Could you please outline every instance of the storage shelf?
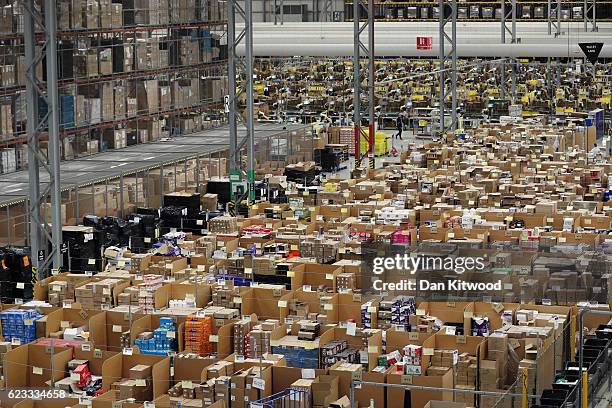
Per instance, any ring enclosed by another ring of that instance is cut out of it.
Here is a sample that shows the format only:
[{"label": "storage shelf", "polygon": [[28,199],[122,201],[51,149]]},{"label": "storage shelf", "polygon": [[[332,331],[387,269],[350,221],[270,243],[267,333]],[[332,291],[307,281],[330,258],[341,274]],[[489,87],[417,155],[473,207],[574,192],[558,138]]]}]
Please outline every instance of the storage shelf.
[{"label": "storage shelf", "polygon": [[[187,23],[181,23],[157,25],[141,25],[127,26],[115,28],[80,29],[57,31],[58,38],[67,38],[79,36],[84,36],[102,34],[125,33],[141,32],[171,29],[196,29],[219,26],[223,26],[227,25],[227,20],[222,20],[218,21],[211,21]],[[6,33],[0,35],[0,41],[19,40],[23,40],[23,33]],[[42,40],[44,37],[44,33],[36,33],[37,39]]]},{"label": "storage shelf", "polygon": [[227,60],[217,60],[219,61],[208,62],[192,65],[177,67],[170,66],[165,68],[155,69],[124,72],[94,76],[86,78],[68,79],[63,79],[58,81],[60,86],[75,84],[79,85],[92,84],[114,80],[131,79],[136,79],[165,74],[170,73],[181,73],[195,71],[210,68],[218,68],[224,66],[227,62]]},{"label": "storage shelf", "polygon": [[[89,78],[65,79],[58,80],[59,87],[63,87],[74,84],[79,85],[88,85],[115,80],[130,79],[136,79],[165,74],[170,73],[181,73],[211,68],[220,68],[228,64],[226,59],[181,67],[170,67],[159,69],[141,70],[137,71],[123,72],[87,77]],[[15,92],[21,91],[26,89],[25,85],[18,85],[7,87],[0,87],[0,96],[10,95]]]},{"label": "storage shelf", "polygon": [[[197,104],[187,107],[178,108],[151,113],[139,114],[125,118],[111,121],[102,122],[90,125],[65,129],[60,131],[60,136],[66,136],[92,130],[114,127],[114,126],[123,125],[136,120],[141,121],[145,121],[155,119],[165,115],[170,115],[178,113],[188,113],[191,111],[195,111],[205,109],[221,109],[223,106],[223,102],[215,101],[207,101],[202,103]],[[13,147],[27,143],[27,138],[25,135],[22,137],[18,137],[11,140],[4,141],[0,141],[0,148]],[[44,132],[41,136],[40,140],[43,141],[47,140],[47,136]]]}]

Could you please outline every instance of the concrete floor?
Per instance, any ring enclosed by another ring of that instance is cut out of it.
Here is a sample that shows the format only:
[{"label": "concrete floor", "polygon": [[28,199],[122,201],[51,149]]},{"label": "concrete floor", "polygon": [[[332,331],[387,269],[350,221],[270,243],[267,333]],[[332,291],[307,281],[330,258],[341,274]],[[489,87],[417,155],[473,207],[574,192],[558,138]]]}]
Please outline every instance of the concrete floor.
[{"label": "concrete floor", "polygon": [[[375,158],[375,168],[382,168],[385,162],[392,162],[399,163],[399,156],[401,152],[409,150],[409,145],[411,144],[422,145],[432,140],[431,139],[419,138],[415,138],[412,131],[403,131],[402,140],[396,139],[391,139],[392,147],[395,147],[398,152],[396,157],[389,155]],[[350,156],[348,162],[343,163],[343,169],[334,173],[324,173],[325,175],[343,178],[350,178],[350,173],[354,166],[354,157]],[[396,132],[391,130],[382,130],[391,137]]]},{"label": "concrete floor", "polygon": [[[131,146],[123,149],[113,150],[67,161],[62,161],[60,167],[61,189],[67,189],[118,177],[122,174],[128,174],[160,166],[198,156],[205,157],[217,157],[219,152],[227,149],[229,145],[229,131],[228,126],[172,138],[168,140]],[[28,170],[0,175],[0,207],[9,203],[22,201],[28,194],[29,186],[29,179]],[[265,124],[257,123],[255,131],[256,140],[278,137],[283,138],[288,131],[302,129],[308,125],[280,124]],[[48,180],[48,174],[41,170],[40,175],[40,183],[44,185]],[[246,133],[244,129],[239,129],[239,141],[243,138]]]}]

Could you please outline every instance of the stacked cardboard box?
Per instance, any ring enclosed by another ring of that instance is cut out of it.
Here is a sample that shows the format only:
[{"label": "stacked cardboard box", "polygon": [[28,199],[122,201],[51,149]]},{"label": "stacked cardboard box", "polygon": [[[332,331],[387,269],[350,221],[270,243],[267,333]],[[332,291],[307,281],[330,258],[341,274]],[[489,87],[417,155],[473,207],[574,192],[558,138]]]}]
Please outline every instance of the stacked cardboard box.
[{"label": "stacked cardboard box", "polygon": [[72,300],[74,299],[72,295],[68,289],[69,283],[66,281],[58,281],[52,282],[49,285],[48,302],[53,306],[58,307],[62,307],[64,300]]},{"label": "stacked cardboard box", "polygon": [[75,301],[80,304],[85,309],[104,309],[108,310],[112,307],[115,306],[114,295],[116,288],[121,282],[119,279],[104,279],[100,281],[85,284],[75,289]]},{"label": "stacked cardboard box", "polygon": [[242,319],[234,323],[233,330],[233,349],[235,353],[244,356],[248,356],[248,346],[249,348],[248,333],[252,330],[253,324],[250,318],[248,319]]},{"label": "stacked cardboard box", "polygon": [[152,367],[147,365],[136,365],[129,369],[129,379],[124,379],[113,384],[114,388],[119,390],[119,397],[124,400],[127,399],[132,398],[138,401],[151,401],[153,396],[152,371]]},{"label": "stacked cardboard box", "polygon": [[214,318],[216,327],[221,327],[236,319],[240,316],[240,310],[232,308],[216,308],[213,313]]},{"label": "stacked cardboard box", "polygon": [[210,341],[210,337],[212,334],[212,317],[208,316],[204,317],[199,317],[195,315],[191,315],[185,323],[185,351],[193,353],[203,356],[209,356],[212,352],[212,345]]},{"label": "stacked cardboard box", "polygon": [[500,388],[500,373],[498,369],[498,363],[493,360],[481,360],[479,366],[480,385],[482,389],[487,390],[496,390]]},{"label": "stacked cardboard box", "polygon": [[266,354],[271,352],[271,331],[264,330],[261,328],[255,328],[249,332],[248,337],[248,354],[249,358],[259,358]]},{"label": "stacked cardboard box", "polygon": [[162,286],[163,282],[163,276],[159,275],[144,275],[143,278],[144,282],[138,285],[139,293],[139,306],[143,308],[146,313],[150,313],[154,311],[154,297],[156,290]]},{"label": "stacked cardboard box", "polygon": [[9,103],[0,103],[0,140],[7,140],[13,137],[13,122],[12,105]]},{"label": "stacked cardboard box", "polygon": [[507,380],[507,367],[509,347],[509,340],[507,335],[503,333],[493,333],[488,337],[487,360],[496,361],[500,380],[500,386],[506,384]]},{"label": "stacked cardboard box", "polygon": [[351,291],[355,289],[355,273],[346,273],[344,272],[337,275],[336,280],[336,285],[339,292],[346,291]]},{"label": "stacked cardboard box", "polygon": [[118,295],[118,305],[127,306],[139,306],[139,289],[136,287],[128,287],[123,290],[123,292]]},{"label": "stacked cardboard box", "polygon": [[214,218],[208,222],[208,230],[212,233],[229,234],[238,233],[238,226],[236,220],[236,218],[228,216],[221,216]]},{"label": "stacked cardboard box", "polygon": [[457,373],[457,384],[467,387],[474,387],[475,385],[477,370],[477,360],[475,356],[472,356],[467,353],[463,353],[459,355],[456,371]]}]

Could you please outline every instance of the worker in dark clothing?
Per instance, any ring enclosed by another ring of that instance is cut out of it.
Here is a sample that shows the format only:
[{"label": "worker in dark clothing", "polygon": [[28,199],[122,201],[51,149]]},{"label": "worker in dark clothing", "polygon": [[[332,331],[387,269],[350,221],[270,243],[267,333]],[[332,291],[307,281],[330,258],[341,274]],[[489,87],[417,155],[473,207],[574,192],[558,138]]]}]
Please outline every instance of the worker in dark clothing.
[{"label": "worker in dark clothing", "polygon": [[402,137],[403,125],[403,120],[402,115],[398,115],[398,116],[396,119],[396,128],[398,132],[392,137],[397,138],[398,138],[403,141]]}]

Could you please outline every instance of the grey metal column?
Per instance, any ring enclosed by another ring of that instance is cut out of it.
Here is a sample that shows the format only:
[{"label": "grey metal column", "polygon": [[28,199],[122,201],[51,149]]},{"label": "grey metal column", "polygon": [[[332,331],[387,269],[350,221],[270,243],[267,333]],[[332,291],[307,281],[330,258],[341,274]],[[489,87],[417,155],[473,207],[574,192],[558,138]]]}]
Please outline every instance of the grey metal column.
[{"label": "grey metal column", "polygon": [[247,118],[246,124],[247,132],[247,170],[248,198],[250,202],[255,201],[255,180],[254,157],[254,99],[253,56],[253,26],[252,15],[253,17],[252,4],[253,0],[245,0],[245,27],[249,26],[246,30],[246,50],[245,54],[246,62],[246,80],[247,102],[247,110],[246,114]]},{"label": "grey metal column", "polygon": [[594,32],[598,32],[596,13],[596,0],[584,0],[583,12],[584,14],[584,31],[589,31],[589,22],[591,26],[590,31]]},{"label": "grey metal column", "polygon": [[[547,5],[548,34],[557,37],[561,35],[561,0],[548,0]],[[552,18],[554,14],[554,19]]]},{"label": "grey metal column", "polygon": [[[236,183],[242,184],[244,176],[248,179],[247,193],[254,192],[253,132],[254,128],[253,101],[253,47],[252,0],[245,0],[245,9],[241,6],[237,0],[230,0],[228,12],[228,61],[229,115],[228,119],[230,134],[230,182],[232,190],[231,194],[234,195],[233,186]],[[239,142],[237,127],[239,121],[244,123],[246,128],[246,137]],[[240,113],[239,99],[242,95],[246,95],[246,118],[242,117]],[[244,27],[241,32],[236,35],[235,25],[237,15],[243,19]],[[245,58],[237,56],[236,50],[241,41],[245,41]],[[247,155],[248,169],[243,169],[241,151],[247,145]],[[240,86],[236,83],[239,72],[243,80]],[[236,198],[236,205],[243,200],[246,194]]]},{"label": "grey metal column", "polygon": [[[457,0],[439,0],[439,48],[440,70],[440,88],[439,99],[440,119],[439,130],[441,135],[448,129],[455,131],[457,127],[457,96],[456,92],[457,84],[457,33],[456,29],[457,23]],[[446,106],[446,98],[449,93],[446,84],[446,71],[449,67],[447,66],[450,61],[451,79],[451,123],[449,127],[445,126]],[[451,28],[451,34],[448,33],[448,26],[450,22]],[[450,44],[450,51],[447,51],[446,44]]]},{"label": "grey metal column", "polygon": [[[375,129],[375,108],[374,101],[375,83],[374,26],[375,14],[373,0],[354,0],[353,4],[354,18],[354,53],[353,57],[354,85],[354,108],[355,168],[359,167],[365,155],[361,154],[361,144],[365,142],[368,147],[366,154],[370,157],[370,167],[373,167],[373,141]],[[369,124],[367,134],[362,128],[361,121],[361,95],[365,89],[368,100],[368,108]],[[362,81],[360,69],[360,61],[362,55],[367,56],[368,60],[367,68],[368,82],[366,87],[362,86]],[[368,28],[368,42],[366,46],[361,40],[361,34]],[[362,24],[360,20],[360,9],[366,10],[366,20]]]},{"label": "grey metal column", "polygon": [[[510,43],[514,44],[518,42],[516,25],[517,19],[517,4],[516,0],[501,0],[501,40],[502,44],[506,44],[508,40],[508,35],[510,38]],[[500,81],[501,97],[506,98],[508,93],[510,94],[513,104],[516,98],[516,59],[509,59],[508,61],[511,67],[511,82],[510,93],[508,91],[506,81],[506,61],[505,57],[501,63]]]},{"label": "grey metal column", "polygon": [[[46,276],[49,267],[62,268],[62,259],[60,249],[62,238],[60,180],[60,166],[59,108],[57,73],[57,45],[56,41],[57,27],[57,6],[55,0],[45,0],[45,17],[36,6],[34,0],[24,0],[24,38],[25,50],[27,109],[28,126],[27,127],[29,167],[29,205],[31,228],[32,261],[37,268],[39,278]],[[50,199],[52,226],[48,225],[47,218],[40,220],[40,205],[45,202]],[[40,63],[46,58],[47,79],[45,84],[35,74]],[[44,132],[48,134],[49,147],[46,157],[39,147],[40,136]],[[41,48],[37,50],[36,28],[45,33]],[[47,113],[39,118],[38,102],[44,102],[47,106]],[[40,171],[42,167],[50,180],[41,186],[40,181]],[[38,262],[38,253],[41,249],[46,252],[42,262]]]},{"label": "grey metal column", "polygon": [[[239,63],[239,58],[236,54],[236,48],[238,43],[236,40],[236,10],[237,2],[234,0],[230,0],[228,4],[228,70],[228,99],[229,111],[228,115],[229,137],[229,143],[230,151],[229,158],[230,170],[238,168],[236,164],[240,161],[235,150],[237,143],[237,124],[238,106],[237,99],[240,93],[237,89],[237,84],[236,79],[237,73],[236,64]],[[240,36],[244,35],[242,30]],[[276,23],[276,13],[275,15],[275,25]]]},{"label": "grey metal column", "polygon": [[354,43],[353,66],[353,84],[354,88],[353,99],[354,99],[353,104],[354,112],[353,119],[354,123],[355,165],[355,169],[359,166],[357,159],[360,151],[361,127],[361,70],[360,66],[361,42],[359,37],[361,32],[360,25],[360,16],[361,4],[360,0],[353,0],[353,17]]}]

